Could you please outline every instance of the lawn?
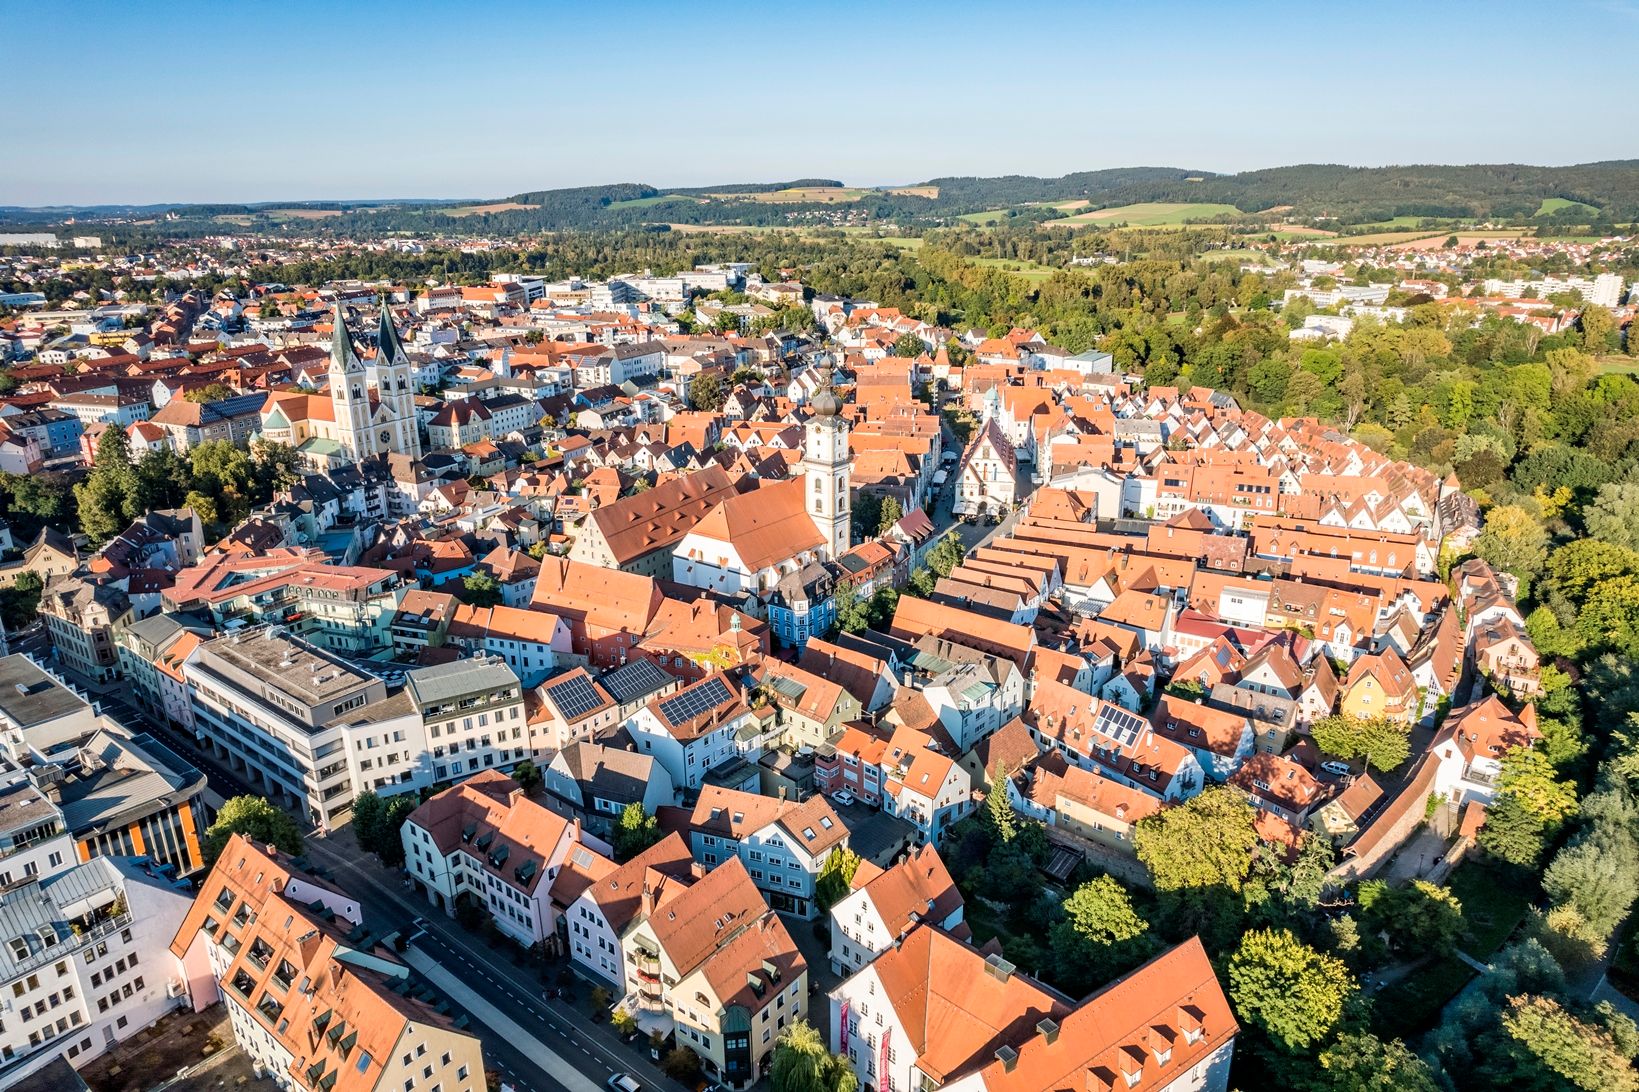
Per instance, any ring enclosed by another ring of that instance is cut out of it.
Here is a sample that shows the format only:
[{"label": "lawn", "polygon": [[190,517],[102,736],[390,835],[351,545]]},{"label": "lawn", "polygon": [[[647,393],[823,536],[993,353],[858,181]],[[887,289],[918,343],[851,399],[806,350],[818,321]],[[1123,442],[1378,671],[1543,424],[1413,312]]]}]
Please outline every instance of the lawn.
[{"label": "lawn", "polygon": [[1342,236],[1331,238],[1318,238],[1313,241],[1320,245],[1349,246],[1376,245],[1400,245],[1432,241],[1429,248],[1438,248],[1454,234],[1463,242],[1471,242],[1479,240],[1510,239],[1521,237],[1528,233],[1521,229],[1515,229],[1479,232],[1460,229],[1425,229],[1405,231],[1388,231],[1364,235]]},{"label": "lawn", "polygon": [[1405,977],[1391,984],[1373,996],[1373,1022],[1376,1032],[1384,1039],[1397,1037],[1410,1040],[1437,1023],[1441,1010],[1477,974],[1468,965],[1454,957],[1442,957],[1417,968]]},{"label": "lawn", "polygon": [[920,237],[912,237],[889,235],[877,235],[879,228],[862,225],[847,225],[837,229],[848,235],[861,239],[872,240],[897,246],[904,249],[916,249],[921,247],[925,241]]},{"label": "lawn", "polygon": [[957,219],[980,226],[990,226],[1003,222],[1007,219],[1007,209],[1000,209],[959,215]]},{"label": "lawn", "polygon": [[1051,277],[1056,270],[1033,262],[1014,259],[988,258],[971,258],[973,264],[989,268],[999,268],[1006,272],[1034,281],[1041,281]]},{"label": "lawn", "polygon": [[1123,223],[1129,226],[1142,227],[1179,226],[1190,220],[1200,220],[1222,215],[1239,215],[1241,211],[1232,205],[1216,203],[1186,203],[1146,202],[1096,210],[1053,221],[1047,224],[1082,226],[1093,224]]},{"label": "lawn", "polygon": [[[1463,951],[1483,962],[1488,961],[1517,928],[1529,909],[1532,890],[1520,881],[1478,861],[1468,859],[1450,876],[1449,887],[1462,906],[1467,935],[1458,942]],[[1379,1035],[1412,1038],[1436,1024],[1441,1010],[1476,975],[1472,968],[1454,956],[1444,956],[1427,963],[1374,995],[1374,1023]]]},{"label": "lawn", "polygon": [[1501,947],[1525,916],[1530,904],[1530,891],[1519,881],[1475,860],[1469,860],[1460,865],[1450,877],[1449,887],[1462,906],[1469,937],[1462,943],[1464,951],[1484,962]]},{"label": "lawn", "polygon": [[1534,215],[1539,217],[1550,215],[1556,212],[1568,209],[1596,216],[1600,211],[1597,207],[1567,199],[1555,197],[1544,199]]},{"label": "lawn", "polygon": [[1379,221],[1367,222],[1350,226],[1361,228],[1369,228],[1375,233],[1386,231],[1418,228],[1426,221],[1448,224],[1449,227],[1463,222],[1455,220],[1446,220],[1436,217],[1429,217],[1402,215]]}]

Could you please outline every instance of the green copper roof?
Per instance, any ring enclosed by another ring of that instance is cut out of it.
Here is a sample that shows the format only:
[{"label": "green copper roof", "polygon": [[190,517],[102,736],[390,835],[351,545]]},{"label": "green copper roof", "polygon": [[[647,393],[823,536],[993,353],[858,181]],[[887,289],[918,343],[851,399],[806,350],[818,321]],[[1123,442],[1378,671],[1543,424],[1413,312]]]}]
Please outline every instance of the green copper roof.
[{"label": "green copper roof", "polygon": [[361,366],[355,353],[347,329],[342,305],[338,302],[333,309],[333,335],[331,355],[331,369],[346,372],[359,370]]},{"label": "green copper roof", "polygon": [[390,307],[387,297],[383,296],[381,303],[381,311],[377,337],[378,345],[377,366],[407,362],[407,357],[403,349],[398,335],[392,321]]}]

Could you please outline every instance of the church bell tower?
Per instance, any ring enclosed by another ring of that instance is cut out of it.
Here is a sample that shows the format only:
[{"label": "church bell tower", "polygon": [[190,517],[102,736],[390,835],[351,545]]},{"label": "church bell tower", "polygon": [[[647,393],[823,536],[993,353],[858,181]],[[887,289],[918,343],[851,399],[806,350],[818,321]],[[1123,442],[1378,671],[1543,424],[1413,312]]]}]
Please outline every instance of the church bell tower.
[{"label": "church bell tower", "polygon": [[850,473],[849,428],[841,413],[841,400],[834,389],[834,371],[828,363],[821,377],[822,384],[809,403],[812,413],[805,427],[803,467],[806,480],[805,494],[808,515],[826,541],[830,558],[834,560],[850,549]]}]

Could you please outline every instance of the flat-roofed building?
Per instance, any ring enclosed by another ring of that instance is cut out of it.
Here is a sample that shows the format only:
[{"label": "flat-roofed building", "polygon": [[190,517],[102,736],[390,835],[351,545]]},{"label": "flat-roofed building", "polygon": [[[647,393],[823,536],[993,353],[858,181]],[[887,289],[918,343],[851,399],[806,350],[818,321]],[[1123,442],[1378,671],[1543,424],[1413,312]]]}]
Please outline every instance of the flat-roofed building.
[{"label": "flat-roofed building", "polygon": [[201,840],[206,825],[203,802],[206,780],[204,774],[149,734],[130,735],[106,726],[82,743],[73,756],[56,767],[56,774],[44,787],[59,804],[79,861],[105,856],[144,856],[185,876],[205,865]]},{"label": "flat-roofed building", "polygon": [[63,745],[86,737],[96,730],[98,723],[97,711],[83,697],[25,655],[15,654],[0,659],[0,747],[12,762],[21,764]]},{"label": "flat-roofed building", "polygon": [[187,982],[180,963],[166,947],[193,900],[169,877],[129,857],[103,857],[12,886],[0,902],[0,992],[7,1006],[0,1024],[0,1087],[10,1088],[57,1056],[79,1066],[186,1003]]},{"label": "flat-roofed building", "polygon": [[196,739],[281,805],[301,809],[316,825],[328,829],[347,815],[357,792],[351,743],[356,735],[404,733],[403,749],[416,754],[423,745],[411,735],[419,731],[421,721],[414,708],[387,706],[388,690],[384,680],[360,673],[339,660],[285,637],[275,628],[261,628],[205,641],[182,669],[192,688]]},{"label": "flat-roofed building", "polygon": [[431,770],[431,783],[456,780],[484,769],[509,769],[529,756],[528,724],[524,712],[523,689],[515,672],[498,657],[480,656],[407,672],[405,690],[422,724]]}]

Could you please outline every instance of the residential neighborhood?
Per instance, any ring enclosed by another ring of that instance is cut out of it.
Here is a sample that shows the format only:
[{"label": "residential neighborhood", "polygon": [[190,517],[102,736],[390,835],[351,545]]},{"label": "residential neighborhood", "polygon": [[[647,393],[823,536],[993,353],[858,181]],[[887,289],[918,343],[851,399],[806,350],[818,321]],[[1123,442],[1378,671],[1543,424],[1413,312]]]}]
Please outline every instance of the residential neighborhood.
[{"label": "residential neighborhood", "polygon": [[[1101,168],[1049,178],[1003,169],[897,185],[899,142],[943,165],[933,129],[894,106],[820,119],[827,144],[872,141],[877,182],[718,183],[790,169],[758,127],[626,109],[653,45],[634,8],[623,60],[589,69],[575,30],[544,39],[539,12],[508,13],[535,54],[451,20],[439,35],[400,12],[380,27],[439,59],[496,61],[457,122],[432,82],[391,130],[326,117],[334,176],[303,163],[319,191],[400,193],[396,199],[117,203],[88,178],[57,200],[0,206],[0,1090],[300,1092],[1227,1092],[1231,1089],[1639,1089],[1639,339],[1639,166],[1613,156],[1572,166]],[[300,94],[164,143],[196,170],[200,148],[259,125],[291,156],[315,113]],[[201,73],[230,86],[218,27],[196,27],[199,65],[148,73],[192,100]],[[706,143],[666,186],[593,183],[674,145]],[[561,152],[563,187],[505,193],[518,164],[542,170],[516,130]],[[1047,40],[1026,67],[1045,93],[1068,80]],[[543,55],[567,74],[513,93]],[[942,42],[924,35],[906,69],[926,74]],[[590,112],[560,104],[568,86],[607,96]],[[546,89],[548,112],[493,118]],[[65,11],[62,41],[101,32]],[[849,23],[888,36],[901,12]]]}]

